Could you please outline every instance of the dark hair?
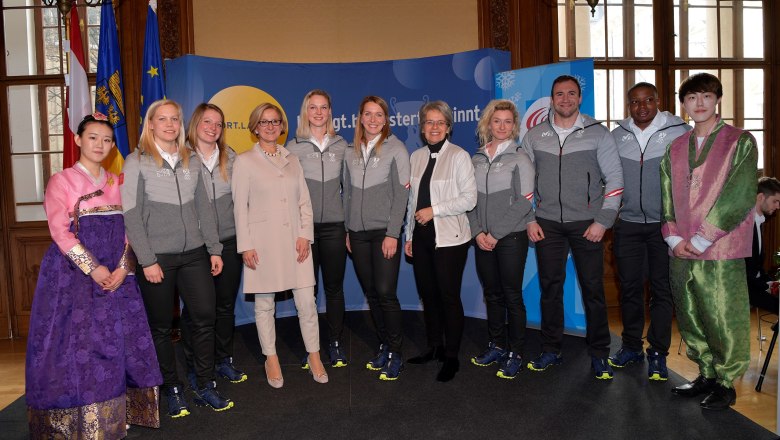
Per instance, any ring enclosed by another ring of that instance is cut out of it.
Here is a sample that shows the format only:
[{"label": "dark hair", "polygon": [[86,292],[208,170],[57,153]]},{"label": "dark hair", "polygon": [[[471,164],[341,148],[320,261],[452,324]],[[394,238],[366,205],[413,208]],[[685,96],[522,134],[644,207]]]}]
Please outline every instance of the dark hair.
[{"label": "dark hair", "polygon": [[651,89],[656,97],[658,96],[658,91],[656,86],[650,83],[646,82],[640,82],[630,87],[626,94],[627,97],[631,95],[632,92],[639,88],[647,88]]},{"label": "dark hair", "polygon": [[764,176],[759,178],[757,188],[757,194],[763,193],[766,197],[770,197],[776,194],[780,193],[780,182],[777,178]]},{"label": "dark hair", "polygon": [[111,129],[112,133],[112,139],[115,140],[114,129],[113,125],[111,124],[106,116],[100,113],[94,113],[86,116],[83,119],[79,124],[77,130],[77,135],[81,136],[86,128],[88,124],[94,123],[103,124]]},{"label": "dark hair", "polygon": [[561,75],[554,80],[551,87],[550,96],[552,97],[555,86],[560,83],[568,81],[571,81],[575,83],[578,90],[578,94],[580,97],[582,93],[581,90],[581,86],[579,81],[576,77],[569,75]]},{"label": "dark hair", "polygon": [[678,98],[681,103],[683,103],[685,96],[691,93],[703,93],[708,92],[715,93],[717,98],[721,98],[723,94],[723,89],[720,80],[714,75],[707,73],[699,73],[688,77],[682,82],[678,91]]}]

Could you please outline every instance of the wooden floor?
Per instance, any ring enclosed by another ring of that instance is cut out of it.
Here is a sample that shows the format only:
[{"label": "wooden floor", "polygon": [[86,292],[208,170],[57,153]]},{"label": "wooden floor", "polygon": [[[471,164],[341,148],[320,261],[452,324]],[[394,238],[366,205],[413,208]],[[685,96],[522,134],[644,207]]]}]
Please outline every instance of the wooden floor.
[{"label": "wooden floor", "polygon": [[[777,360],[780,356],[776,349],[761,392],[754,391],[771,337],[770,323],[762,322],[761,327],[768,340],[763,343],[763,352],[759,352],[758,329],[756,313],[753,309],[751,313],[751,362],[748,370],[742,378],[735,383],[738,398],[734,409],[771,431],[776,432],[777,372]],[[18,340],[0,340],[0,409],[4,408],[24,394],[24,370],[26,341]],[[686,378],[693,379],[698,375],[698,369],[685,355],[685,347],[680,355],[676,354],[681,339],[674,322],[671,353],[668,357],[668,367]],[[610,308],[610,326],[613,333],[619,335],[622,329],[619,316],[619,308]],[[619,370],[615,379],[619,380]]]}]

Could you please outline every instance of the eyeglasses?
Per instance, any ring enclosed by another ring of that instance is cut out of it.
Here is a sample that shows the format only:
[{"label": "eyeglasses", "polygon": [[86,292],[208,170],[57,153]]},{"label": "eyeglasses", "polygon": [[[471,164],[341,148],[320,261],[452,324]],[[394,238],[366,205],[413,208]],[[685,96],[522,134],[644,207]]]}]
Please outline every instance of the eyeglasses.
[{"label": "eyeglasses", "polygon": [[261,120],[257,123],[262,127],[265,127],[269,125],[269,124],[273,126],[280,126],[282,122],[283,121],[279,119],[276,119],[272,120]]},{"label": "eyeglasses", "polygon": [[427,127],[446,126],[448,125],[446,121],[442,120],[435,121],[433,120],[426,120],[424,123]]}]

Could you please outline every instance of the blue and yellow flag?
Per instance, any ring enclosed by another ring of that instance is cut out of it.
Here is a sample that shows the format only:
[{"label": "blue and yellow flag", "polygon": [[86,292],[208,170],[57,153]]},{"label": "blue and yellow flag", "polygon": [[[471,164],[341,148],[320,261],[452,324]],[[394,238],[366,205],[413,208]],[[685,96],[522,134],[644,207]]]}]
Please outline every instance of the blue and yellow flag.
[{"label": "blue and yellow flag", "polygon": [[156,0],[151,0],[147,9],[146,29],[142,68],[141,99],[141,128],[142,130],[145,115],[150,104],[165,97],[165,87],[164,83],[158,24],[156,9],[157,4]]},{"label": "blue and yellow flag", "polygon": [[116,23],[112,5],[112,1],[105,1],[102,6],[96,81],[95,110],[108,116],[109,120],[114,127],[116,146],[103,162],[103,167],[116,174],[121,173],[124,159],[130,152],[126,121],[125,105],[123,97],[123,81]]}]

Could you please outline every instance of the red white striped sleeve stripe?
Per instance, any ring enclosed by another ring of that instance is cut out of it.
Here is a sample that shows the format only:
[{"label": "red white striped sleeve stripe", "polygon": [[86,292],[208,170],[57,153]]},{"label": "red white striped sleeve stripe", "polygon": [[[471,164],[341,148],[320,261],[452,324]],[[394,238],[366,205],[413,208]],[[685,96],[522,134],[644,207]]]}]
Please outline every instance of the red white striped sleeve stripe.
[{"label": "red white striped sleeve stripe", "polygon": [[623,192],[624,188],[619,188],[605,194],[605,198],[608,197],[612,197],[621,195]]},{"label": "red white striped sleeve stripe", "polygon": [[528,201],[532,201],[533,199],[534,193],[532,192],[530,193],[529,193],[524,196]]}]

